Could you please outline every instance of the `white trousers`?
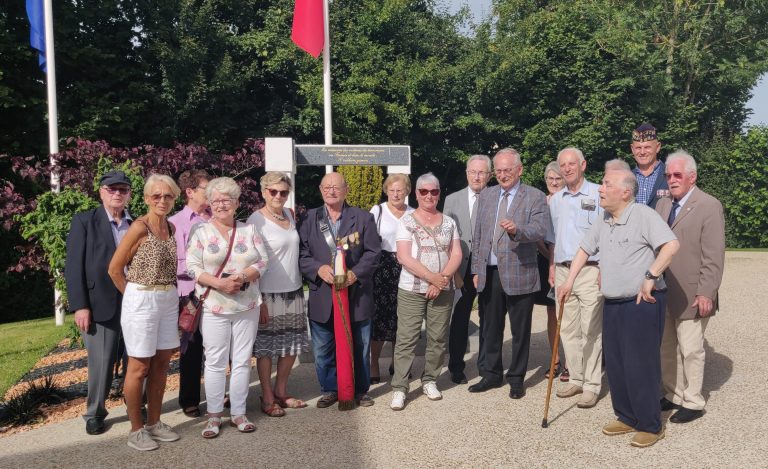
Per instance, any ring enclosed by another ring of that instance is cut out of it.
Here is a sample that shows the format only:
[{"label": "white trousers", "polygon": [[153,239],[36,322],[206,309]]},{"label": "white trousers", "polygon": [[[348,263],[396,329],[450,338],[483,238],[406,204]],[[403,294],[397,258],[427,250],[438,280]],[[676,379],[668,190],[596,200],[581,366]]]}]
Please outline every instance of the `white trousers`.
[{"label": "white trousers", "polygon": [[258,308],[247,311],[229,314],[216,314],[205,312],[201,319],[201,331],[205,353],[205,369],[204,374],[207,409],[209,413],[223,413],[226,384],[226,371],[231,357],[230,395],[231,415],[244,415],[246,411],[246,402],[249,390],[252,352],[258,328],[259,310]]},{"label": "white trousers", "polygon": [[662,383],[665,397],[671,402],[693,410],[700,410],[704,408],[705,402],[702,391],[705,363],[704,334],[710,317],[690,320],[680,320],[671,318],[667,313],[661,347]]}]

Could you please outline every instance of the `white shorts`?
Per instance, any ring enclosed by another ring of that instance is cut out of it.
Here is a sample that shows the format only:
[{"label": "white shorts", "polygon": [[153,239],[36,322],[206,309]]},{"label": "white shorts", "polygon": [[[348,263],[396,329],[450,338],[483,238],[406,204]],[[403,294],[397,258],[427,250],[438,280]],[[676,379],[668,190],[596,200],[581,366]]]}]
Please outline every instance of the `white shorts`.
[{"label": "white shorts", "polygon": [[165,350],[177,348],[180,344],[178,329],[178,302],[177,289],[172,286],[168,291],[148,290],[138,290],[143,286],[129,282],[126,287],[122,302],[121,323],[122,331],[128,356],[138,358],[144,358],[153,357],[157,350]]}]

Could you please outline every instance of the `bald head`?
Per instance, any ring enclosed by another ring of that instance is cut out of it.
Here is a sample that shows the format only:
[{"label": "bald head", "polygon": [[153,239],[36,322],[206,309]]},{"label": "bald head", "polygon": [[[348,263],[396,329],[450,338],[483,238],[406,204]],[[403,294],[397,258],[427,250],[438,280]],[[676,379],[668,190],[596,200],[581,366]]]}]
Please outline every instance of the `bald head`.
[{"label": "bald head", "polygon": [[348,188],[344,178],[339,172],[332,172],[325,175],[321,181],[320,187],[322,198],[330,210],[340,211],[343,205],[348,192]]}]

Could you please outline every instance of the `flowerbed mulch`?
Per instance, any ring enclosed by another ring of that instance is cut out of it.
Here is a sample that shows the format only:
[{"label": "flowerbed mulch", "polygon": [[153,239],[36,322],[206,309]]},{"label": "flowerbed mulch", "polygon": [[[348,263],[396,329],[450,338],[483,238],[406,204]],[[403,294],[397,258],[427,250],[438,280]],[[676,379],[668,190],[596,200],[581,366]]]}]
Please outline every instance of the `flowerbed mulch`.
[{"label": "flowerbed mulch", "polygon": [[[64,399],[61,403],[41,406],[43,417],[33,424],[0,428],[0,437],[22,432],[82,415],[85,411],[86,406],[85,402],[87,393],[87,354],[84,348],[70,348],[68,339],[64,339],[50,353],[39,360],[35,365],[17,384],[10,388],[2,399],[4,401],[16,394],[24,391],[28,386],[28,382],[35,381],[40,382],[47,376],[52,376],[54,382],[61,390],[60,396]],[[178,352],[171,359],[166,391],[177,390],[179,385],[179,359]],[[107,409],[123,405],[120,389],[121,377],[117,375],[112,384],[112,390],[106,404]]]}]

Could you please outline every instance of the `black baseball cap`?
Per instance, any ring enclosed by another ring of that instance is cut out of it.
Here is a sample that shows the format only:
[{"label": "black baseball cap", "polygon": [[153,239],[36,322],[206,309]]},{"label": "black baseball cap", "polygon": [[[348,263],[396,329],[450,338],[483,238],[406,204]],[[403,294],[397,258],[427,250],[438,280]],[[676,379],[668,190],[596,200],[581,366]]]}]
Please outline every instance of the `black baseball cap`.
[{"label": "black baseball cap", "polygon": [[130,181],[126,175],[123,171],[109,171],[102,176],[100,180],[100,186],[108,186],[118,184],[124,184],[130,186],[131,185]]}]

